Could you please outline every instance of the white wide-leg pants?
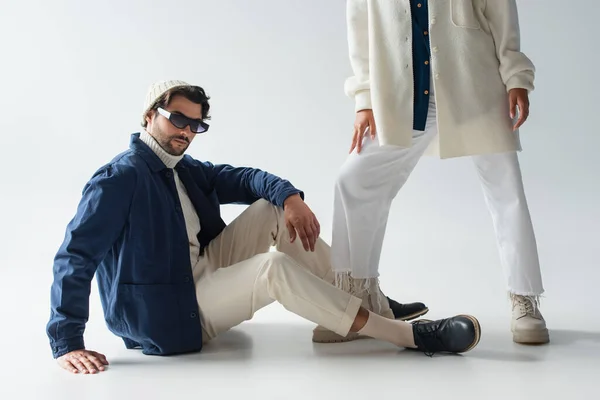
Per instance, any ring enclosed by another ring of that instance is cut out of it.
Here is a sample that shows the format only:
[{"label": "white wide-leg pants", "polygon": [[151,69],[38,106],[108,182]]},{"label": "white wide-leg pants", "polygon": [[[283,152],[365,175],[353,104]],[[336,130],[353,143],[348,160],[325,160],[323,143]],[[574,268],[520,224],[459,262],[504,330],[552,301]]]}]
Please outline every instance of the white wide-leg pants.
[{"label": "white wide-leg pants", "polygon": [[[376,139],[372,140],[366,135],[361,153],[353,152],[342,167],[335,185],[332,248],[332,268],[338,276],[349,273],[354,279],[370,279],[379,277],[379,262],[391,203],[406,181],[433,138],[437,135],[436,107],[432,96],[425,132],[414,131],[413,147],[380,146]],[[515,294],[536,296],[543,293],[543,288],[536,241],[524,190],[520,166],[516,152],[475,156],[471,157],[480,178],[485,200],[492,218],[503,268],[508,282],[508,290]]]}]

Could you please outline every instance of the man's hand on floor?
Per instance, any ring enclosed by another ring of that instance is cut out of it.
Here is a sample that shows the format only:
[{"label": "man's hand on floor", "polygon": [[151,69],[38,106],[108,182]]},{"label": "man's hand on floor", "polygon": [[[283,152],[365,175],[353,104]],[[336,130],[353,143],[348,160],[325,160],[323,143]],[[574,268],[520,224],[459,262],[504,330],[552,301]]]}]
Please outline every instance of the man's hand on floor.
[{"label": "man's hand on floor", "polygon": [[105,366],[108,365],[108,361],[104,355],[94,351],[84,350],[77,350],[66,354],[58,358],[57,361],[60,367],[73,373],[94,374],[105,370]]},{"label": "man's hand on floor", "polygon": [[306,251],[314,251],[316,242],[320,234],[320,225],[315,215],[298,194],[286,198],[284,205],[284,213],[286,225],[290,234],[290,240],[293,243],[298,235]]}]

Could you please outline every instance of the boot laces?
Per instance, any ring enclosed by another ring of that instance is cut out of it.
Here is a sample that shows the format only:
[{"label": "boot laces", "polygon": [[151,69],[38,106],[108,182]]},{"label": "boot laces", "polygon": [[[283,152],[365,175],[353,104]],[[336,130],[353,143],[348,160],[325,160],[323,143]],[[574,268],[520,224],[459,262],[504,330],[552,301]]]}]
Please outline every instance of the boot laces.
[{"label": "boot laces", "polygon": [[538,308],[537,301],[534,297],[530,296],[515,296],[515,300],[516,304],[523,313],[530,316],[535,316]]},{"label": "boot laces", "polygon": [[[433,357],[436,351],[432,349],[433,346],[427,345],[427,342],[436,342],[440,345],[437,347],[442,347],[442,342],[438,335],[438,330],[436,327],[435,329],[424,331],[426,332],[420,332],[416,335],[415,339],[415,343],[419,349],[421,349],[426,356]],[[419,325],[426,324],[427,322],[416,321],[414,324]],[[427,338],[429,340],[423,340]]]}]

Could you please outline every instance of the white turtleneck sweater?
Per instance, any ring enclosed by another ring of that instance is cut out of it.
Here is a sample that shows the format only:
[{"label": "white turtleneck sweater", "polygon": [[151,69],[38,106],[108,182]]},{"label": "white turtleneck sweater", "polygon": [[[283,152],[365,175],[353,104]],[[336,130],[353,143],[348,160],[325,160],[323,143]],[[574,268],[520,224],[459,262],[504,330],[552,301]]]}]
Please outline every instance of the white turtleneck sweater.
[{"label": "white turtleneck sweater", "polygon": [[175,181],[181,206],[183,211],[189,244],[190,252],[190,259],[195,281],[197,281],[200,271],[196,271],[195,267],[199,258],[200,246],[197,236],[201,228],[199,218],[183,184],[180,179],[177,172],[174,168],[184,155],[178,156],[172,155],[166,152],[151,135],[144,130],[140,135],[140,139],[153,150],[153,151],[162,161],[165,165],[173,171]]}]

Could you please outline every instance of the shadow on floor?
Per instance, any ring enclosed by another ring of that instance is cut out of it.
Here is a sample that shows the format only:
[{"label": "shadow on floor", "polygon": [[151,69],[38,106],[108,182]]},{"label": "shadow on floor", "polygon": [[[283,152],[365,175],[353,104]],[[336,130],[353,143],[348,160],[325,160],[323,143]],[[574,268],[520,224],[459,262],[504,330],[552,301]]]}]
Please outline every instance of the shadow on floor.
[{"label": "shadow on floor", "polygon": [[550,330],[550,334],[551,344],[560,345],[570,345],[582,342],[592,342],[596,344],[600,344],[600,332],[581,331],[569,330]]},{"label": "shadow on floor", "polygon": [[[282,324],[248,323],[233,329],[205,345],[202,352],[169,358],[166,363],[188,362],[202,364],[248,361],[252,359],[295,362],[315,358],[322,361],[346,360],[350,362],[371,361],[384,362],[411,362],[430,359],[420,352],[397,348],[390,344],[370,339],[357,340],[352,342],[331,344],[316,344],[311,341],[312,329],[311,325],[295,324]],[[441,358],[485,360],[496,362],[528,363],[545,361],[554,349],[562,349],[567,346],[587,347],[588,343],[600,344],[600,332],[552,330],[550,344],[538,346],[526,346],[513,343],[509,332],[493,331],[483,336],[479,346],[470,352],[460,355],[436,354],[433,358],[437,359]],[[155,358],[137,357],[114,360],[113,365],[141,365],[153,363]]]}]

